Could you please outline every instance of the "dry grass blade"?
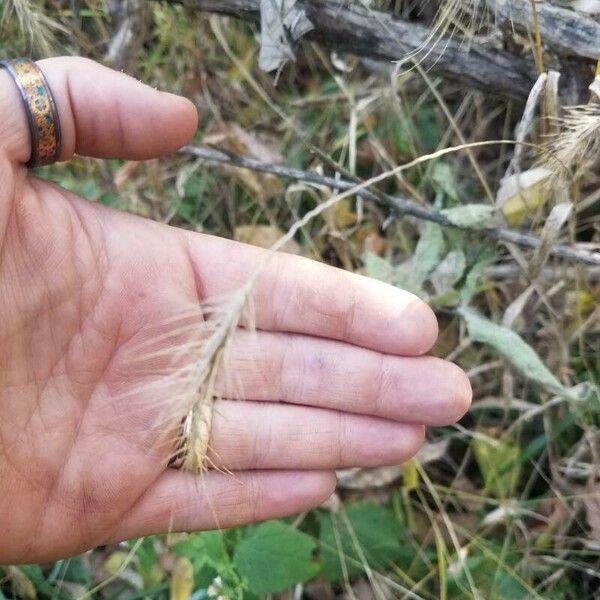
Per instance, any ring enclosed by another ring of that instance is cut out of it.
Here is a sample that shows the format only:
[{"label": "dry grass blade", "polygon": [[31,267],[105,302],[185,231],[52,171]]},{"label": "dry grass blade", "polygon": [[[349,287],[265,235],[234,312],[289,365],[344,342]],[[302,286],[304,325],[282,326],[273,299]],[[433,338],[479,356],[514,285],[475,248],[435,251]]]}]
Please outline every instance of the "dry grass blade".
[{"label": "dry grass blade", "polygon": [[437,36],[439,41],[442,37],[459,35],[466,45],[470,44],[477,33],[489,24],[489,8],[486,0],[445,0],[441,3],[436,16],[432,32],[432,36]]}]

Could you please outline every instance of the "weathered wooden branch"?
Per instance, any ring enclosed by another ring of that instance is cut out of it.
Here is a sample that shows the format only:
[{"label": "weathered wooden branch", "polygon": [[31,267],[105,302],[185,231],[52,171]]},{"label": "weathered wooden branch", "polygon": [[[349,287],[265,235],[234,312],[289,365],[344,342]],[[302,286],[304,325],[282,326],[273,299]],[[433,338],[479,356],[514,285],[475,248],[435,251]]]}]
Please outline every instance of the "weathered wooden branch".
[{"label": "weathered wooden branch", "polygon": [[[600,59],[600,24],[587,15],[552,4],[546,1],[536,3],[540,29],[544,45],[561,56],[585,58],[595,60]],[[532,8],[530,0],[491,0],[494,7],[499,24],[508,27],[514,25],[515,29],[533,31],[533,21]]]},{"label": "weathered wooden branch", "polygon": [[[179,153],[196,157],[209,162],[271,174],[287,179],[305,182],[340,190],[349,190],[356,187],[356,182],[321,175],[312,171],[305,171],[282,164],[270,163],[221,151],[207,147],[188,145],[180,149]],[[365,200],[381,204],[383,201],[390,208],[400,214],[407,215],[448,227],[457,227],[445,215],[435,210],[422,206],[403,197],[362,189],[357,193]],[[542,241],[536,236],[502,227],[485,227],[481,233],[501,241],[537,250]],[[591,265],[600,265],[600,253],[563,245],[554,245],[550,251],[551,255]]]},{"label": "weathered wooden branch", "polygon": [[[390,61],[400,61],[413,54],[428,71],[441,74],[466,86],[522,100],[526,98],[536,78],[534,63],[498,49],[473,46],[469,48],[457,41],[444,39],[432,44],[431,32],[427,27],[398,18],[388,13],[371,10],[367,11],[355,5],[342,4],[333,0],[297,0],[315,27],[306,37],[332,49],[357,55]],[[260,0],[168,0],[172,3],[179,3],[201,10],[235,17],[259,23]]]},{"label": "weathered wooden branch", "polygon": [[[526,98],[536,77],[534,62],[496,48],[473,44],[469,47],[451,39],[432,40],[432,33],[427,27],[398,18],[386,12],[362,9],[359,2],[351,4],[334,0],[297,0],[315,27],[306,37],[334,50],[349,52],[361,56],[391,61],[405,60],[407,56],[414,56],[427,70],[456,81],[466,86],[522,100]],[[547,47],[561,56],[588,59],[600,59],[600,24],[587,16],[546,2],[537,4],[542,38]],[[167,0],[201,10],[227,15],[259,23],[260,0]],[[531,30],[532,17],[530,0],[487,0],[503,28],[513,27],[518,30]]]}]

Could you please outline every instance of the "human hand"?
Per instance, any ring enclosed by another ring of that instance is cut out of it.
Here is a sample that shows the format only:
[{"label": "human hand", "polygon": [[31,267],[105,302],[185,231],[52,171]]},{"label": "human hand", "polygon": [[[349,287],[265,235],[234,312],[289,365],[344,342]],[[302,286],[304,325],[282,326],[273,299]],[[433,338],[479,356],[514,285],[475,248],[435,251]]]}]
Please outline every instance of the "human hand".
[{"label": "human hand", "polygon": [[[29,132],[16,87],[8,74],[0,69],[0,482],[0,563],[41,562],[72,555],[98,545],[158,532],[226,527],[295,513],[318,505],[334,491],[334,468],[400,463],[415,453],[423,441],[424,425],[453,423],[467,410],[472,396],[468,380],[458,366],[424,355],[436,340],[437,326],[432,310],[414,296],[385,284],[298,257],[278,254],[269,261],[253,295],[257,333],[239,328],[233,340],[228,368],[236,375],[235,391],[223,376],[213,417],[210,460],[216,468],[200,476],[168,468],[169,447],[148,448],[149,416],[157,403],[164,407],[169,398],[154,398],[147,374],[130,367],[130,354],[144,345],[153,326],[173,318],[187,306],[237,290],[265,256],[264,250],[201,234],[180,230],[90,203],[50,183],[31,176],[23,165],[31,153]],[[141,160],[171,153],[193,136],[197,123],[196,111],[188,100],[155,91],[130,78],[83,59],[59,58],[40,62],[55,97],[63,131],[63,161],[75,154]],[[124,399],[123,389],[134,391],[138,417]]]}]

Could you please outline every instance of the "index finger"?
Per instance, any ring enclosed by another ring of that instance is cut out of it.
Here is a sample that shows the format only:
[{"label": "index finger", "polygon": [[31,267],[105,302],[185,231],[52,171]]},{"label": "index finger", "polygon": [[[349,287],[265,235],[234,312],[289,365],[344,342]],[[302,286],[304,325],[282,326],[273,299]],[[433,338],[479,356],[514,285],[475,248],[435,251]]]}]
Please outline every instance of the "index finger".
[{"label": "index finger", "polygon": [[[304,334],[343,341],[389,354],[406,355],[420,355],[431,349],[438,335],[437,319],[428,305],[411,293],[373,279],[332,267],[301,257],[280,253],[271,257],[257,284],[253,300],[255,323],[258,329]],[[217,238],[186,233],[189,253],[198,281],[202,282],[200,293],[203,298],[220,297],[243,286],[265,257],[268,250]]]}]

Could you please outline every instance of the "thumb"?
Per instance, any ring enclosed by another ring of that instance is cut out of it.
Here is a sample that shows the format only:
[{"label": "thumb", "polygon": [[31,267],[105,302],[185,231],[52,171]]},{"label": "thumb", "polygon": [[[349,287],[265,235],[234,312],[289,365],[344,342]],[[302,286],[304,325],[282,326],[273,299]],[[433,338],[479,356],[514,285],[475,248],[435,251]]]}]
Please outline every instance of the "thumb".
[{"label": "thumb", "polygon": [[[102,158],[120,158],[132,160],[144,160],[173,152],[189,140],[197,128],[197,113],[193,104],[187,99],[153,89],[122,73],[114,71],[88,59],[73,57],[45,59],[38,63],[52,91],[59,116],[62,134],[62,149],[60,160],[68,160],[74,153]],[[16,86],[5,70],[0,70],[0,146],[12,161],[27,163],[31,154],[31,142],[26,113]]]}]

